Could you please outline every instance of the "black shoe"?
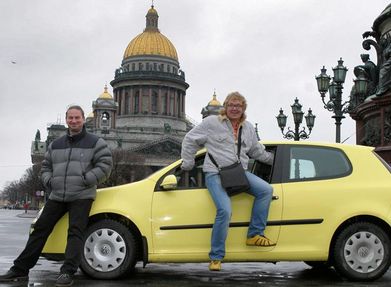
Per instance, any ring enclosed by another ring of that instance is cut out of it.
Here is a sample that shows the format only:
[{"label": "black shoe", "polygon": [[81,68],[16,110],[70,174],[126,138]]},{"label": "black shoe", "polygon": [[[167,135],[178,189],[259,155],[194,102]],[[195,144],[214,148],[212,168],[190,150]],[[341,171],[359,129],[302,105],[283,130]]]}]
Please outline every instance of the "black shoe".
[{"label": "black shoe", "polygon": [[60,274],[56,281],[56,285],[55,286],[59,287],[72,286],[73,284],[73,275],[65,273],[61,273],[63,274]]},{"label": "black shoe", "polygon": [[0,282],[13,282],[24,281],[28,281],[28,273],[21,273],[10,269],[8,272],[2,275],[0,275]]}]

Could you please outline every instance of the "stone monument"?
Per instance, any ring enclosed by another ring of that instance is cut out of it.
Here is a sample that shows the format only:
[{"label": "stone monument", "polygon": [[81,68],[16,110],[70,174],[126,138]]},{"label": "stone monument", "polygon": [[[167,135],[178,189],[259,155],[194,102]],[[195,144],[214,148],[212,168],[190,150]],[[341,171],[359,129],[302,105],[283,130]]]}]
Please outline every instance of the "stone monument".
[{"label": "stone monument", "polygon": [[368,54],[362,54],[361,57],[363,64],[355,67],[354,72],[357,78],[355,81],[360,81],[365,84],[364,88],[358,89],[357,82],[353,88],[350,95],[350,115],[356,122],[356,143],[358,144],[376,147],[376,151],[380,155],[389,163],[391,163],[391,4],[389,4],[379,16],[375,20],[371,31],[363,32],[363,49],[370,50],[373,46],[377,55],[377,65],[370,61]]}]

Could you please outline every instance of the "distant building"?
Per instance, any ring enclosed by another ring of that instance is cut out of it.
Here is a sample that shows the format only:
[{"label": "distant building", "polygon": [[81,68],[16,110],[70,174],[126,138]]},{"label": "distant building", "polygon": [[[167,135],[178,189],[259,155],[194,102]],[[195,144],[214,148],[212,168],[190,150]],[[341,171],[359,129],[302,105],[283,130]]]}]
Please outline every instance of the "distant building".
[{"label": "distant building", "polygon": [[[186,100],[186,91],[189,85],[185,80],[185,73],[180,68],[177,51],[171,41],[158,30],[158,13],[152,4],[146,16],[146,26],[144,31],[131,40],[126,49],[120,66],[115,72],[114,78],[110,83],[113,88],[113,97],[108,91],[107,85],[103,92],[92,104],[92,111],[86,118],[86,126],[89,131],[105,139],[112,150],[125,150],[133,155],[131,162],[123,163],[135,166],[149,167],[148,173],[168,164],[180,157],[181,143],[185,135],[194,125],[186,116],[185,106]],[[48,127],[48,136],[45,142],[36,137],[32,144],[31,152],[33,164],[41,161],[48,144],[54,139],[66,133],[66,127],[60,124],[53,124]]]},{"label": "distant building", "polygon": [[216,94],[214,91],[213,97],[211,101],[209,101],[208,105],[202,109],[201,114],[202,114],[202,118],[204,118],[210,115],[218,115],[223,107],[219,101],[218,102]]}]

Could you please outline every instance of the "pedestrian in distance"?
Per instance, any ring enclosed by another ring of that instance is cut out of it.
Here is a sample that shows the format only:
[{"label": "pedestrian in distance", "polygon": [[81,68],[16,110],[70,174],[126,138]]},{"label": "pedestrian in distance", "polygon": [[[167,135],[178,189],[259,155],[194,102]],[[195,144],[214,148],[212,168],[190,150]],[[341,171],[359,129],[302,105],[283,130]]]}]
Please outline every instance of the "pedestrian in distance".
[{"label": "pedestrian in distance", "polygon": [[[247,121],[245,112],[247,107],[246,99],[239,92],[232,92],[226,98],[219,116],[212,115],[205,118],[201,123],[186,134],[182,144],[182,170],[187,171],[193,168],[195,161],[194,157],[198,149],[205,147],[207,151],[203,166],[206,185],[217,209],[214,225],[212,229],[209,271],[221,271],[221,262],[225,255],[225,244],[228,232],[231,215],[231,200],[221,183],[218,167],[214,164],[213,160],[221,167],[226,167],[240,161],[245,171],[250,187],[246,192],[255,197],[253,205],[250,223],[248,230],[246,244],[250,246],[259,246],[267,247],[276,245],[264,235],[273,190],[271,185],[262,179],[247,171],[249,157],[271,165],[275,155],[266,151],[264,146],[259,143],[254,127]],[[238,146],[238,138],[242,139]]]},{"label": "pedestrian in distance", "polygon": [[49,145],[42,164],[41,177],[46,190],[50,194],[41,214],[36,222],[23,251],[14,261],[13,265],[6,274],[0,276],[0,282],[27,281],[29,270],[35,266],[48,237],[56,224],[65,214],[69,211],[69,225],[65,255],[65,259],[56,282],[56,286],[71,286],[73,282],[73,277],[79,266],[83,247],[83,233],[87,226],[90,209],[95,198],[97,185],[109,177],[113,163],[111,153],[105,141],[101,138],[86,131],[84,111],[80,106],[72,105],[66,111],[67,134],[55,140]]}]

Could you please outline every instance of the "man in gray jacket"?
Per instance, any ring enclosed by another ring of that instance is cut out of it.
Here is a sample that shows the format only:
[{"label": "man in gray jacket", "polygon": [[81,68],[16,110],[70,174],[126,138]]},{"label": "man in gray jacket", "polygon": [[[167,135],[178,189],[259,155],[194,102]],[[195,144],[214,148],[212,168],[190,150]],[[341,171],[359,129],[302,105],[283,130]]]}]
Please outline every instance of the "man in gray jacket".
[{"label": "man in gray jacket", "polygon": [[85,119],[83,109],[79,106],[70,106],[66,112],[66,122],[68,126],[67,134],[53,141],[49,146],[42,164],[41,174],[43,183],[50,194],[49,199],[45,205],[41,215],[34,226],[34,230],[30,235],[25,248],[16,260],[14,264],[6,274],[0,276],[0,282],[28,280],[28,272],[37,262],[48,237],[56,224],[65,213],[69,212],[69,227],[65,255],[65,259],[56,282],[56,286],[71,286],[73,282],[73,275],[79,267],[83,246],[83,233],[87,226],[90,209],[95,198],[97,185],[107,179],[112,167],[112,155],[105,141],[97,136],[86,132],[84,124]]}]

